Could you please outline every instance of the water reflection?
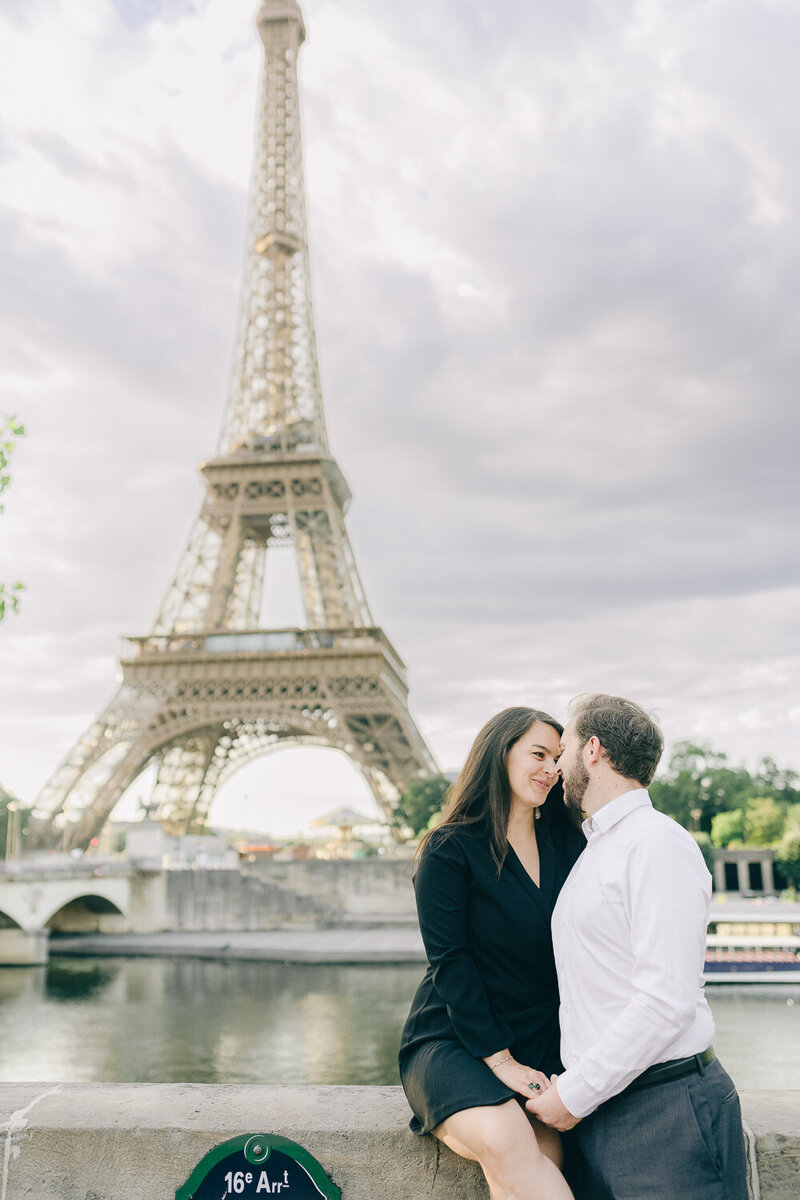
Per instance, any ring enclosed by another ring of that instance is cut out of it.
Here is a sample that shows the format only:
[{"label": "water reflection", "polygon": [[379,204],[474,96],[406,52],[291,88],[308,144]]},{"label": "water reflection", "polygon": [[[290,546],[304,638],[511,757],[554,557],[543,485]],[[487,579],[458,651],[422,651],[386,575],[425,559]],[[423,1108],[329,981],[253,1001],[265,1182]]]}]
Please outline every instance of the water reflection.
[{"label": "water reflection", "polygon": [[717,1026],[714,1044],[721,1061],[741,1090],[795,1090],[800,1088],[800,986],[778,985],[719,985],[706,991]]},{"label": "water reflection", "polygon": [[45,967],[45,993],[49,998],[66,1002],[81,1000],[97,995],[112,982],[120,967],[103,964],[88,965],[79,961],[61,960],[53,960]]},{"label": "water reflection", "polygon": [[3,1005],[11,1003],[22,998],[38,994],[43,990],[45,983],[46,966],[39,967],[26,967],[22,968],[12,967],[0,969],[0,1012]]},{"label": "water reflection", "polygon": [[[272,1083],[276,1084],[397,1084],[396,1052],[400,1031],[422,970],[417,966],[325,966],[181,959],[53,959],[47,968],[0,970],[0,1077],[9,1081]],[[722,1060],[741,1089],[797,1088],[800,1053],[800,987],[742,987],[708,989],[718,1029],[715,1043]]]},{"label": "water reflection", "polygon": [[167,1082],[397,1084],[396,1053],[399,1033],[420,974],[419,967],[325,966],[191,960],[121,959],[86,960],[54,959],[46,969],[0,974],[0,1076],[7,1080]]}]

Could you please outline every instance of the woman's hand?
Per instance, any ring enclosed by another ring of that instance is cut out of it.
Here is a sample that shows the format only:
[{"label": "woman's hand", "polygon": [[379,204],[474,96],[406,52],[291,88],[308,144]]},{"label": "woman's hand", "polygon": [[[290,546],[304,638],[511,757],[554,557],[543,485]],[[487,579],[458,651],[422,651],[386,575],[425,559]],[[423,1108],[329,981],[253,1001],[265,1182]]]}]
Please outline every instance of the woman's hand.
[{"label": "woman's hand", "polygon": [[[505,1061],[498,1062],[492,1073],[503,1083],[512,1090],[529,1099],[541,1095],[550,1085],[550,1081],[544,1073],[533,1069],[518,1062],[512,1057],[508,1057]],[[496,1060],[497,1056],[491,1056],[489,1060],[484,1060],[491,1067],[492,1062]],[[539,1086],[530,1087],[531,1084]]]},{"label": "woman's hand", "polygon": [[531,1100],[526,1104],[526,1109],[545,1125],[562,1132],[572,1129],[580,1121],[566,1107],[560,1097],[557,1084],[559,1079],[554,1074],[551,1078],[551,1086],[545,1098],[543,1092],[534,1093]]}]

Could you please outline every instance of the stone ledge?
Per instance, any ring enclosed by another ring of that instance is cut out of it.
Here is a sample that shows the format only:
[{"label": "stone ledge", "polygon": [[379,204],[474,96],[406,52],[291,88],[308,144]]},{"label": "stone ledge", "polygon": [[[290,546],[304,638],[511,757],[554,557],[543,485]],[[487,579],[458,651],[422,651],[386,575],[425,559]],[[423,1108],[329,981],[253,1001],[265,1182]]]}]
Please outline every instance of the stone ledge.
[{"label": "stone ledge", "polygon": [[[0,1095],[0,1132],[3,1138],[4,1172],[0,1200],[155,1200],[172,1200],[199,1160],[213,1146],[240,1133],[277,1132],[305,1146],[342,1190],[343,1200],[485,1200],[487,1193],[477,1166],[462,1161],[429,1138],[417,1139],[407,1130],[408,1108],[399,1087],[310,1087],[119,1084],[5,1084]],[[800,1192],[800,1091],[747,1093],[743,1097],[745,1120],[753,1136],[759,1177],[753,1200],[795,1200]]]},{"label": "stone ledge", "polygon": [[[776,1092],[764,1091],[742,1093],[743,1118],[750,1145],[755,1144],[760,1192],[760,1200],[796,1200],[800,1193],[800,1090]],[[759,1200],[759,1194],[754,1190],[754,1200]]]}]

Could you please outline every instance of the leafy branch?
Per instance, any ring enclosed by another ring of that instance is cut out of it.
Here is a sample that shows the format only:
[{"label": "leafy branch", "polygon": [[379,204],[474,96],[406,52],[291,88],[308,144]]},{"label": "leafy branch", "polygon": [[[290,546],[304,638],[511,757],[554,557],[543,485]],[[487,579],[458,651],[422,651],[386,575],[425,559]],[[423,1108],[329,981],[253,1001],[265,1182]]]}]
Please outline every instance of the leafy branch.
[{"label": "leafy branch", "polygon": [[[25,426],[14,416],[4,416],[0,421],[0,497],[11,484],[10,461],[17,440],[26,434]],[[7,613],[19,611],[20,595],[26,585],[18,582],[13,584],[0,583],[0,623],[5,617]],[[4,504],[0,501],[0,513],[4,513]]]}]

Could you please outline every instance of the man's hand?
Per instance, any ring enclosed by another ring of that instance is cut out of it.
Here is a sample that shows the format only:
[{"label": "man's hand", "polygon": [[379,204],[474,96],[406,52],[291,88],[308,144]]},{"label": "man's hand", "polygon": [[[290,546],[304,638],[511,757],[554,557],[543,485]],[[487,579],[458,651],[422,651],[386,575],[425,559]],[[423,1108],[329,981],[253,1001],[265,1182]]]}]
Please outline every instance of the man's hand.
[{"label": "man's hand", "polygon": [[552,1075],[550,1081],[550,1088],[526,1102],[526,1109],[535,1116],[543,1123],[561,1132],[567,1131],[579,1123],[579,1119],[572,1115],[562,1102],[557,1087],[557,1075]]}]

